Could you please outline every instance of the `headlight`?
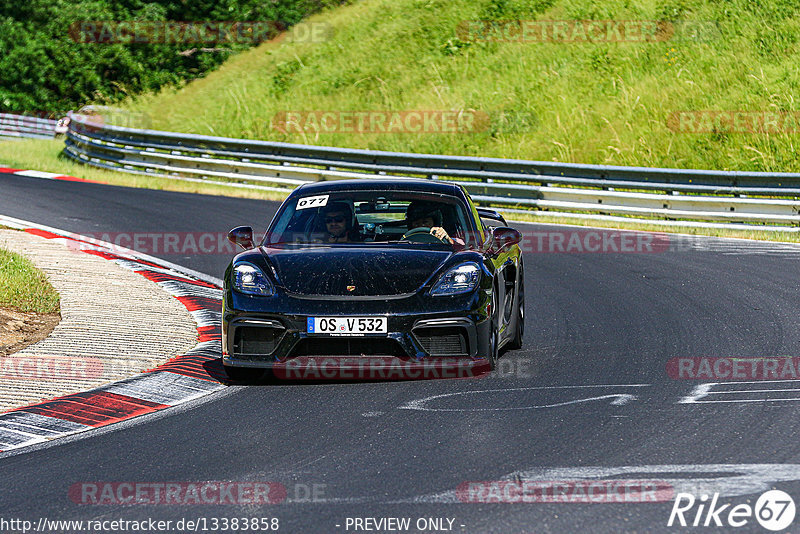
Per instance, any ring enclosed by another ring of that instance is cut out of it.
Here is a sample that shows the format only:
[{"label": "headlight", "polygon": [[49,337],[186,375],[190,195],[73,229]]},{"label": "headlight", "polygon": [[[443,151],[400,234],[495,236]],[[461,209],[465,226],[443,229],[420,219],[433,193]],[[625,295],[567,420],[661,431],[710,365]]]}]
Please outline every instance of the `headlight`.
[{"label": "headlight", "polygon": [[452,268],[442,275],[431,290],[431,295],[437,296],[458,294],[472,291],[477,286],[480,276],[480,267],[475,263],[465,263]]},{"label": "headlight", "polygon": [[233,273],[233,281],[235,289],[243,293],[262,296],[268,296],[274,294],[274,286],[267,276],[257,267],[248,263],[241,263],[234,266]]}]

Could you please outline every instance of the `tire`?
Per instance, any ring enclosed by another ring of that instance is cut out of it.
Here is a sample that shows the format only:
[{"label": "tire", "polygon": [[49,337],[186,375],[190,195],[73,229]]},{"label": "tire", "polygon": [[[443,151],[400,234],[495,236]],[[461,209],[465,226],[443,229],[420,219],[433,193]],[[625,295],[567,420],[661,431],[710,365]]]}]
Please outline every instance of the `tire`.
[{"label": "tire", "polygon": [[516,301],[517,315],[515,323],[515,328],[514,335],[508,343],[508,348],[512,350],[520,349],[523,345],[524,329],[525,302],[524,291],[524,271],[521,258],[520,259],[518,274],[518,283]]},{"label": "tire", "polygon": [[264,375],[264,369],[244,367],[236,367],[224,365],[224,369],[228,377],[232,382],[241,383],[254,383],[259,381]]},{"label": "tire", "polygon": [[498,297],[496,289],[493,293],[492,312],[490,320],[490,333],[488,357],[490,368],[492,371],[496,369],[499,358],[499,340],[498,315],[499,315],[497,307]]}]

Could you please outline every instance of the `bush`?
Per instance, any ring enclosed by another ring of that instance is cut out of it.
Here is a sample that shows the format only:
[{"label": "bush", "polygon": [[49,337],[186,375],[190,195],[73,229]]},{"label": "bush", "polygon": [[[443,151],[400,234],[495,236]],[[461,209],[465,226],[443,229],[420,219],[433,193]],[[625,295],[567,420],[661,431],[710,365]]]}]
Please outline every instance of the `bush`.
[{"label": "bush", "polygon": [[72,24],[89,21],[267,21],[276,28],[291,26],[316,10],[343,2],[332,0],[275,0],[268,2],[257,0],[156,0],[150,3],[140,0],[26,0],[26,2],[0,2],[0,112],[45,112],[55,115],[90,102],[103,104],[116,102],[127,96],[158,89],[167,84],[181,85],[217,67],[233,53],[248,48],[250,43],[215,43],[210,46],[199,43],[168,43],[104,44],[76,42],[70,32]]}]

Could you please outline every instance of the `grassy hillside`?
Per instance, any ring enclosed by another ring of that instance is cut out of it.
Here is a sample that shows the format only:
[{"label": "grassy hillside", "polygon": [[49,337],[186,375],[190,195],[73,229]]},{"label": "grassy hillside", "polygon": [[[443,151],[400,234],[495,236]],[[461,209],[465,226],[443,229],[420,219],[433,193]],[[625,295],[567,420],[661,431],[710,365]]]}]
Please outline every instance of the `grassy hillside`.
[{"label": "grassy hillside", "polygon": [[[798,41],[800,19],[795,16],[800,4],[793,0],[666,0],[363,0],[309,19],[334,26],[335,36],[323,42],[269,43],[233,57],[217,71],[180,89],[148,95],[127,103],[128,107],[150,113],[155,128],[227,136],[363,148],[610,164],[782,171],[800,171],[794,133],[676,133],[666,125],[671,113],[684,110],[798,111],[795,95],[800,81]],[[478,42],[458,33],[459,24],[471,19],[575,20],[671,20],[710,25],[716,30],[697,40],[687,33],[657,42]],[[289,110],[469,110],[487,113],[491,120],[487,130],[476,133],[282,133],[270,125],[275,114]]]}]

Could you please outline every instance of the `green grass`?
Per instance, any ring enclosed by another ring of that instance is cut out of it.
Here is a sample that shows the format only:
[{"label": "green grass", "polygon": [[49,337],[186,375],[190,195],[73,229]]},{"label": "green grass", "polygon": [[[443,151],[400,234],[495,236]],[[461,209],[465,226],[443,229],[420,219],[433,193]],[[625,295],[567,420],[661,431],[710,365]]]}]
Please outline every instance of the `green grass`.
[{"label": "green grass", "polygon": [[44,273],[35,268],[29,260],[22,256],[0,248],[0,306],[9,307],[22,312],[34,312],[42,314],[59,312],[59,295],[48,281]]},{"label": "green grass", "polygon": [[[148,113],[157,129],[311,144],[441,154],[474,155],[586,163],[764,171],[800,171],[794,134],[688,134],[671,131],[666,122],[672,112],[687,110],[799,111],[800,103],[794,96],[800,87],[800,7],[793,0],[712,2],[705,0],[364,0],[308,19],[332,24],[335,36],[324,42],[268,43],[230,58],[220,69],[179,89],[141,96],[124,104],[130,109]],[[494,43],[461,41],[456,29],[463,20],[557,19],[713,21],[718,31],[705,40],[675,39],[662,42],[572,43]],[[357,134],[308,132],[285,134],[270,126],[274,114],[289,110],[477,110],[493,117],[487,132],[458,134]]]}]

